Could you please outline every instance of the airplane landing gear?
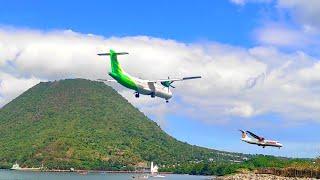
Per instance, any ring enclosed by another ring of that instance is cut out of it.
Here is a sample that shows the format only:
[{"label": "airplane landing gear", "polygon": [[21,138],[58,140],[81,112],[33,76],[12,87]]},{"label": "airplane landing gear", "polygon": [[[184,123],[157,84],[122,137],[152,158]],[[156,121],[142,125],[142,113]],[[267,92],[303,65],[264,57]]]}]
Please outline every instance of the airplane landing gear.
[{"label": "airplane landing gear", "polygon": [[262,147],[265,148],[265,146]]},{"label": "airplane landing gear", "polygon": [[135,94],[136,99],[137,98],[139,98],[139,93],[137,91]]},{"label": "airplane landing gear", "polygon": [[155,93],[153,93],[155,92],[151,93],[151,98],[155,98]]},{"label": "airplane landing gear", "polygon": [[167,101],[166,99],[166,103],[169,103],[168,99]]}]

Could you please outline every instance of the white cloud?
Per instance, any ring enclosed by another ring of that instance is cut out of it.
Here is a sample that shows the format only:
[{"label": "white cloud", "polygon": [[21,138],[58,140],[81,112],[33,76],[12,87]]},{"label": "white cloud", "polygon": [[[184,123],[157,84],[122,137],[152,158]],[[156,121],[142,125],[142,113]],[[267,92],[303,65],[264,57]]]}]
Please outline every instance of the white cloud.
[{"label": "white cloud", "polygon": [[265,23],[264,25],[256,30],[256,37],[257,41],[261,44],[271,45],[283,47],[289,47],[300,48],[308,45],[317,44],[315,43],[317,42],[313,41],[313,37],[302,31],[301,29],[291,28],[283,24],[279,23]]},{"label": "white cloud", "polygon": [[177,77],[193,75],[203,75],[202,79],[193,81],[177,82],[174,90],[174,97],[168,105],[162,99],[153,99],[146,97],[134,99],[131,91],[120,88],[121,93],[130,101],[142,109],[146,114],[155,116],[159,119],[165,119],[167,114],[181,114],[211,123],[229,122],[231,117],[242,117],[246,118],[269,113],[277,113],[286,117],[291,120],[307,120],[318,121],[320,117],[320,104],[316,101],[320,98],[317,84],[320,78],[316,73],[319,67],[318,60],[302,52],[284,53],[274,48],[268,47],[256,47],[247,49],[215,43],[203,44],[186,44],[171,40],[141,36],[117,38],[117,37],[106,38],[98,36],[77,33],[70,31],[59,31],[47,32],[24,30],[16,30],[1,28],[0,33],[0,59],[1,79],[0,101],[7,102],[42,79],[56,79],[78,77],[93,79],[100,78],[106,78],[109,67],[109,60],[105,57],[96,56],[97,53],[106,51],[110,48],[120,51],[129,51],[130,55],[119,57],[124,69],[131,74],[142,78],[155,79],[169,77]]},{"label": "white cloud", "polygon": [[276,0],[272,1],[256,0],[229,0],[233,3],[239,5],[244,5],[248,3],[264,3],[268,2],[271,6],[268,10],[261,8],[262,12],[261,14],[262,26],[256,28],[255,32],[255,36],[258,42],[259,43],[265,45],[271,45],[293,49],[298,48],[303,49],[307,49],[307,47],[309,51],[317,51],[317,48],[314,48],[314,46],[319,46],[320,38],[320,19],[318,18],[320,15],[320,0]]},{"label": "white cloud", "polygon": [[243,5],[247,2],[244,0],[230,0],[232,3],[240,5]]},{"label": "white cloud", "polygon": [[275,7],[282,11],[283,11],[287,12],[292,16],[293,20],[300,24],[306,31],[313,32],[315,28],[319,30],[320,26],[320,19],[318,18],[320,15],[320,1],[318,0],[229,0],[231,3],[239,5],[244,5],[248,3],[268,3],[275,2]]},{"label": "white cloud", "polygon": [[273,1],[271,0],[230,0],[230,2],[238,5],[245,5],[247,3],[269,3]]},{"label": "white cloud", "polygon": [[316,0],[304,1],[306,0],[277,0],[276,7],[277,11],[270,11],[274,14],[270,15],[277,18],[272,18],[274,22],[264,22],[262,27],[259,27],[257,31],[257,37],[258,41],[262,44],[276,45],[281,47],[300,48],[307,48],[311,49],[315,46],[319,46],[320,21],[318,17],[320,16],[320,1]]},{"label": "white cloud", "polygon": [[40,82],[40,80],[34,77],[28,78],[23,78],[15,77],[9,74],[3,73],[0,72],[0,107],[4,105],[10,101],[18,95],[22,93],[27,89],[30,88],[36,84]]},{"label": "white cloud", "polygon": [[320,22],[319,18],[320,14],[320,1],[318,0],[278,0],[277,6],[280,8],[289,10],[289,11],[297,22],[301,23],[304,26],[309,28],[313,27],[320,28]]},{"label": "white cloud", "polygon": [[319,82],[320,78],[320,63],[318,62],[317,62],[311,67],[304,68],[298,71],[299,75],[299,76],[301,79],[303,81],[307,83],[314,84],[319,84],[320,87],[320,80]]},{"label": "white cloud", "polygon": [[240,116],[245,117],[249,117],[253,115],[254,114],[254,110],[252,106],[248,104],[244,103],[238,103],[240,104],[235,104],[235,106],[228,110],[227,111],[228,115],[230,113],[232,115]]}]

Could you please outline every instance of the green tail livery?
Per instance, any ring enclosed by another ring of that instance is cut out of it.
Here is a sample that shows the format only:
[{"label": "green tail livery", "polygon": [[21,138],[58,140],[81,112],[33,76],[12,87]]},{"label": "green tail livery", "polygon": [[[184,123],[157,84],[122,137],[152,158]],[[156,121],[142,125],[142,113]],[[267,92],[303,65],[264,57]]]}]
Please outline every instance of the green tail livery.
[{"label": "green tail livery", "polygon": [[170,78],[166,79],[152,80],[145,80],[134,77],[130,75],[124,71],[123,70],[118,60],[118,55],[126,55],[129,53],[125,52],[116,52],[110,49],[109,53],[101,53],[97,55],[102,56],[110,56],[111,66],[111,72],[107,73],[115,80],[98,79],[98,80],[103,81],[113,82],[115,81],[127,88],[131,89],[135,91],[135,97],[139,98],[140,94],[147,95],[151,96],[152,98],[157,97],[159,97],[165,99],[167,103],[168,101],[172,96],[172,92],[170,91],[170,87],[175,88],[175,87],[171,85],[173,82],[178,81],[183,81],[185,80],[201,78],[201,76],[196,76],[170,79]]}]

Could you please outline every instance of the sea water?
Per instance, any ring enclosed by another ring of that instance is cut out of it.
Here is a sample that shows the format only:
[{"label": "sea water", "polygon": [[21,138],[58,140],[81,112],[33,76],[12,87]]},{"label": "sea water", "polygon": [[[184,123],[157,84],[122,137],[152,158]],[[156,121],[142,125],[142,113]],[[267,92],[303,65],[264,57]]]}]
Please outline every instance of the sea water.
[{"label": "sea water", "polygon": [[[88,180],[129,180],[136,179],[138,178],[133,178],[133,176],[137,176],[140,174],[122,173],[89,173],[85,175],[82,175],[77,173],[69,172],[65,173],[59,172],[32,172],[22,171],[4,170],[0,170],[0,180]],[[201,180],[212,179],[212,177],[206,176],[181,175],[175,174],[165,174],[165,178],[154,178],[150,177],[149,179],[159,180],[163,179],[164,180]]]}]

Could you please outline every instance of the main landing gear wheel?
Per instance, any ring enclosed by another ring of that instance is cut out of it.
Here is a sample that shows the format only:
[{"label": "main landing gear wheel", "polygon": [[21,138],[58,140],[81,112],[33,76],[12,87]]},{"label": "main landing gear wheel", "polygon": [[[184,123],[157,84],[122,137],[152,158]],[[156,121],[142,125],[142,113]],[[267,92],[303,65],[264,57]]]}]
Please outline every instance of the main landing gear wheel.
[{"label": "main landing gear wheel", "polygon": [[151,93],[151,98],[155,98],[155,93]]},{"label": "main landing gear wheel", "polygon": [[169,103],[168,99],[167,101],[166,99],[166,103]]},{"label": "main landing gear wheel", "polygon": [[135,95],[136,98],[139,98],[139,93],[136,92]]}]

